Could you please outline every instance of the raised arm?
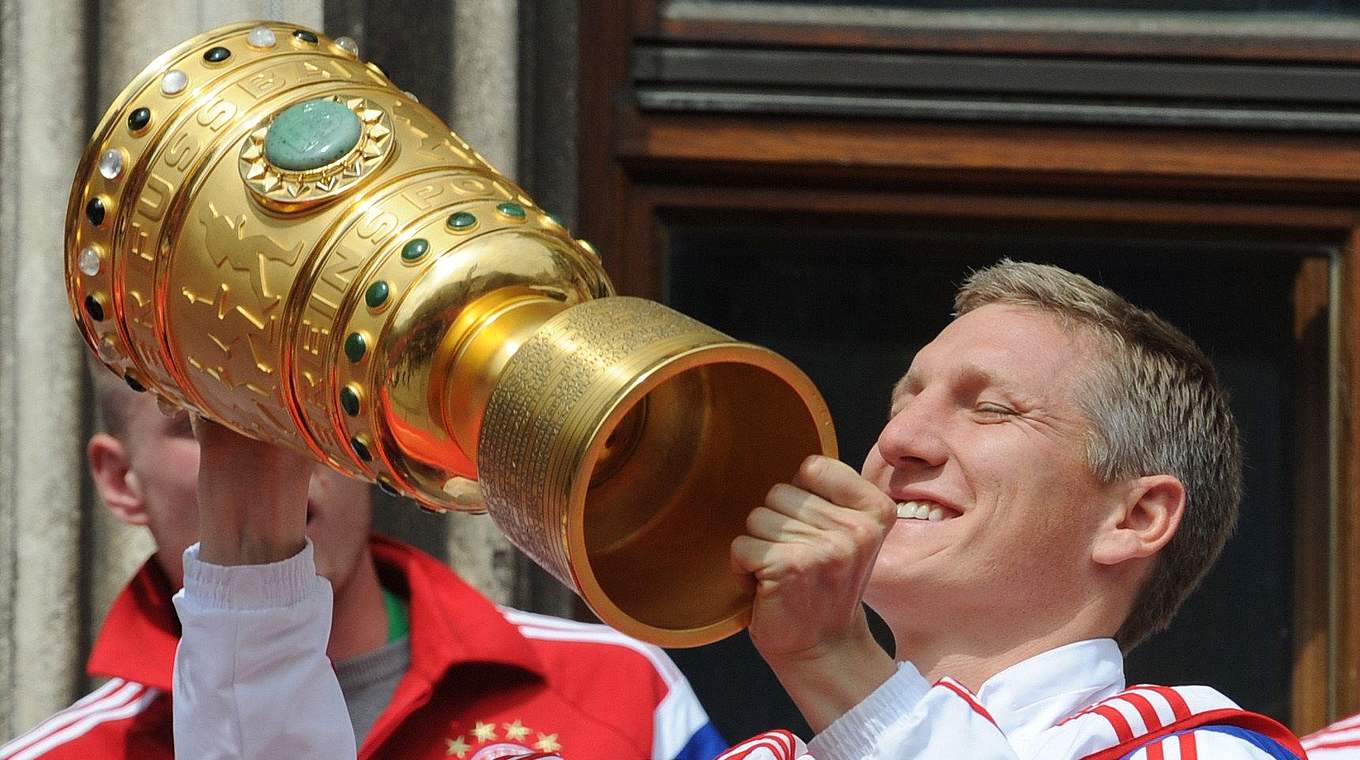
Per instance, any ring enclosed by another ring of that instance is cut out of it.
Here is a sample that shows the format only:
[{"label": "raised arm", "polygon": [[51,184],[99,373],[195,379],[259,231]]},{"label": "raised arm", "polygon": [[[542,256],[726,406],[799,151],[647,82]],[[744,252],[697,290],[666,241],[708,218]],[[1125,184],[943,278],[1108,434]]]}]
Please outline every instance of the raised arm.
[{"label": "raised arm", "polygon": [[198,488],[200,541],[184,554],[185,588],[174,598],[183,631],[174,669],[174,735],[176,756],[198,760],[270,758],[355,758],[355,739],[337,679],[325,654],[331,626],[332,598],[330,584],[316,573],[311,547],[304,536],[309,482],[314,463],[295,453],[241,436],[214,423],[194,421],[201,452]]}]

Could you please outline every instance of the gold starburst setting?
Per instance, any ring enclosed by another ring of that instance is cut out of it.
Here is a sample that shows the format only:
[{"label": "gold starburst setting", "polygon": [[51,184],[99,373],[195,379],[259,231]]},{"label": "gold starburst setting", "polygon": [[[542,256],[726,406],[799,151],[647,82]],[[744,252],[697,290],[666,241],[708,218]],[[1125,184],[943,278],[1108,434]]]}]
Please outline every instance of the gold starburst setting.
[{"label": "gold starburst setting", "polygon": [[312,207],[342,195],[383,164],[392,154],[395,146],[390,116],[382,108],[365,98],[332,96],[332,100],[341,103],[359,118],[361,125],[360,138],[345,155],[321,167],[300,171],[287,170],[270,163],[265,153],[265,140],[275,117],[270,118],[250,133],[240,151],[239,160],[240,175],[252,194],[264,205],[277,211],[292,212]]}]

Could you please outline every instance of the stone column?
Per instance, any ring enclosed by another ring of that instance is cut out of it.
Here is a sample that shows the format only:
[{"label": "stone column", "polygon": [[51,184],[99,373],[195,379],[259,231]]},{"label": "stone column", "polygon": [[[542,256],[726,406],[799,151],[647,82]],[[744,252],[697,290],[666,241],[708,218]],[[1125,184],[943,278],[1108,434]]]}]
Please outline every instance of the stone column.
[{"label": "stone column", "polygon": [[[508,178],[516,179],[519,145],[518,73],[519,53],[518,0],[458,0],[454,7],[453,28],[450,126]],[[449,562],[457,573],[499,603],[514,603],[518,565],[517,553],[487,516],[452,515],[449,536]]]},{"label": "stone column", "polygon": [[65,207],[76,165],[91,129],[121,87],[160,52],[185,38],[226,22],[254,18],[278,18],[320,28],[322,0],[262,0],[228,3],[212,0],[173,3],[126,0],[0,0],[0,89],[7,107],[0,111],[0,353],[0,743],[67,705],[87,688],[81,660],[113,594],[150,551],[145,537],[106,520],[86,487],[83,445],[89,430],[83,349],[65,301],[62,256]]},{"label": "stone column", "polygon": [[50,0],[40,3],[4,0],[1,27],[3,58],[0,89],[6,104],[0,129],[0,337],[0,536],[5,560],[0,565],[0,732],[15,733],[64,705],[80,682],[81,558],[81,511],[82,349],[64,295],[62,250],[65,203],[87,125],[84,47],[84,3],[79,0]]}]

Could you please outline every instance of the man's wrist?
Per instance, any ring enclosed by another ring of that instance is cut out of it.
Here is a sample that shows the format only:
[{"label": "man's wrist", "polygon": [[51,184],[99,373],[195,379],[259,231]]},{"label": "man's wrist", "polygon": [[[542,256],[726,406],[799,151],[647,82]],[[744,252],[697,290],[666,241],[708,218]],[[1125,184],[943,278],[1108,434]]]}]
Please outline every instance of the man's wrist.
[{"label": "man's wrist", "polygon": [[767,662],[813,729],[819,732],[871,694],[896,672],[896,663],[873,638],[866,622],[841,636],[801,651],[765,656]]}]

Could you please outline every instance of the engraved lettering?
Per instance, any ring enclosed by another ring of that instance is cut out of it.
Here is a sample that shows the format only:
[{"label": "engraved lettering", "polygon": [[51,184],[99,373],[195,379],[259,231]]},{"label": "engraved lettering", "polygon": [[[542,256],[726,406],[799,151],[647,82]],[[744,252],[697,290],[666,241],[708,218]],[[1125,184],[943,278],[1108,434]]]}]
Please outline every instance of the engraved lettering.
[{"label": "engraved lettering", "polygon": [[173,191],[172,183],[151,172],[140,197],[137,211],[151,221],[160,221],[166,206]]},{"label": "engraved lettering", "polygon": [[460,177],[454,183],[454,188],[459,192],[466,195],[477,196],[485,195],[491,193],[491,188],[490,183],[479,177]]},{"label": "engraved lettering", "polygon": [[435,206],[436,200],[443,192],[443,187],[437,184],[430,183],[402,193],[402,198],[418,210],[427,210]]},{"label": "engraved lettering", "polygon": [[[302,325],[301,347],[305,351],[315,356],[320,356],[322,348],[330,333],[328,327],[316,325],[304,319]],[[305,377],[310,373],[304,373]]]},{"label": "engraved lettering", "polygon": [[297,69],[298,80],[303,83],[307,83],[316,80],[322,80],[330,78],[332,76],[331,72],[325,70],[309,62],[302,62]]},{"label": "engraved lettering", "polygon": [[238,85],[254,98],[258,99],[284,86],[287,82],[279,76],[277,72],[272,70],[259,72]]},{"label": "engraved lettering", "polygon": [[312,295],[312,302],[309,307],[318,312],[323,319],[328,323],[333,322],[338,310],[338,304],[330,301],[319,294],[314,292]]},{"label": "engraved lettering", "polygon": [[134,256],[149,262],[154,261],[155,256],[153,251],[149,250],[149,245],[150,236],[140,221],[134,219],[130,222],[128,234],[128,250]]},{"label": "engraved lettering", "polygon": [[353,280],[352,274],[359,270],[359,264],[355,263],[347,267],[332,269],[323,271],[319,282],[333,287],[337,294],[343,294],[347,289]]},{"label": "engraved lettering", "polygon": [[198,144],[188,132],[182,132],[174,137],[166,153],[166,162],[169,166],[182,170],[187,170],[194,156],[198,150]]},{"label": "engraved lettering", "polygon": [[235,104],[219,96],[198,112],[196,119],[199,124],[206,127],[211,131],[216,132],[228,124],[238,111]]},{"label": "engraved lettering", "polygon": [[390,212],[375,208],[370,210],[365,217],[356,227],[356,232],[360,237],[379,245],[385,242],[388,237],[397,228],[399,221],[397,217]]}]

